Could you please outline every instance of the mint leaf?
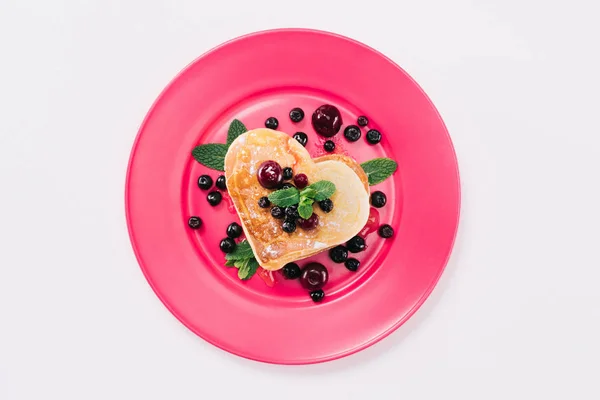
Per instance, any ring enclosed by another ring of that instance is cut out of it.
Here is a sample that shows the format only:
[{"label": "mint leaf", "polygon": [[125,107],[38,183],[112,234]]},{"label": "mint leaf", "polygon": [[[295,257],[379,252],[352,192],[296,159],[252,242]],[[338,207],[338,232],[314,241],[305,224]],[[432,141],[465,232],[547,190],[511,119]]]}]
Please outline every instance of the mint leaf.
[{"label": "mint leaf", "polygon": [[231,123],[228,130],[227,141],[227,146],[228,146],[238,137],[244,133],[248,131],[244,124],[240,121],[236,119],[234,119]]},{"label": "mint leaf", "polygon": [[254,257],[254,255],[251,247],[247,240],[244,240],[237,244],[233,252],[229,253],[225,255],[226,260],[241,260],[250,258]]},{"label": "mint leaf", "polygon": [[300,202],[298,208],[298,212],[301,218],[306,219],[310,218],[312,216],[313,210],[313,200],[308,198],[302,198]]},{"label": "mint leaf", "polygon": [[314,199],[317,193],[315,189],[314,189],[309,186],[310,187],[307,187],[300,192],[300,197],[303,198],[307,198]]},{"label": "mint leaf", "polygon": [[316,193],[314,197],[314,201],[321,201],[331,197],[336,189],[335,185],[329,181],[323,180],[312,184],[307,187],[313,189]]},{"label": "mint leaf", "polygon": [[395,172],[397,168],[397,164],[395,161],[388,158],[378,158],[362,163],[361,166],[366,174],[367,174],[369,185],[372,186],[382,182],[390,176]]},{"label": "mint leaf", "polygon": [[238,274],[238,278],[242,280],[247,280],[251,278],[255,273],[259,266],[257,260],[253,257],[249,259],[247,259],[245,263],[239,267]]},{"label": "mint leaf", "polygon": [[288,207],[299,203],[300,198],[298,189],[294,187],[289,188],[275,191],[268,196],[269,200],[276,205],[282,207]]},{"label": "mint leaf", "polygon": [[224,159],[228,149],[227,145],[223,144],[206,144],[197,146],[192,150],[192,154],[196,161],[212,169],[220,171],[224,171]]},{"label": "mint leaf", "polygon": [[231,267],[235,266],[235,262],[237,261],[234,260],[228,260],[225,262],[225,266],[230,267]]}]

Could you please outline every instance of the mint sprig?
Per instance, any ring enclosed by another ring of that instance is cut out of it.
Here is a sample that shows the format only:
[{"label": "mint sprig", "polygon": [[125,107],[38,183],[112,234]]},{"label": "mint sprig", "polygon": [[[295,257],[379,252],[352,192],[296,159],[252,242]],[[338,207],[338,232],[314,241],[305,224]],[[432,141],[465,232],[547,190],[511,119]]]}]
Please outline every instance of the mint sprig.
[{"label": "mint sprig", "polygon": [[226,145],[217,143],[200,145],[195,147],[192,151],[192,155],[196,161],[212,169],[220,171],[224,171],[224,159],[228,149],[232,142],[238,137],[248,131],[241,121],[234,119],[229,126]]},{"label": "mint sprig", "polygon": [[228,146],[224,144],[205,144],[203,145],[197,146],[192,150],[192,154],[195,159],[200,163],[212,169],[220,171],[224,171],[224,159],[227,152]]},{"label": "mint sprig", "polygon": [[313,212],[313,203],[316,201],[321,201],[331,197],[334,193],[336,189],[335,185],[331,181],[322,180],[308,186],[300,191],[296,187],[292,187],[275,191],[268,196],[270,201],[277,206],[282,207],[289,207],[298,204],[298,212],[301,218],[306,219],[310,218]]},{"label": "mint sprig", "polygon": [[368,178],[368,182],[370,186],[372,186],[382,182],[385,180],[395,172],[397,168],[397,164],[395,161],[388,158],[378,158],[362,163],[361,165]]},{"label": "mint sprig", "polygon": [[226,260],[240,260],[250,258],[254,256],[251,246],[247,240],[244,240],[237,244],[233,252],[229,253],[225,255]]},{"label": "mint sprig", "polygon": [[299,190],[295,187],[290,187],[290,188],[278,190],[269,194],[268,198],[272,203],[280,207],[288,207],[299,203],[300,199]]},{"label": "mint sprig", "polygon": [[251,247],[247,240],[244,240],[238,243],[234,251],[225,255],[226,263],[225,261],[225,266],[238,268],[238,278],[242,280],[248,280],[255,274],[259,266],[259,264],[255,257]]},{"label": "mint sprig", "polygon": [[331,181],[322,180],[308,186],[307,189],[312,189],[315,193],[315,195],[311,197],[314,201],[321,201],[330,198],[334,193],[336,189],[335,185]]},{"label": "mint sprig", "polygon": [[240,121],[236,119],[234,119],[231,123],[228,130],[227,140],[227,144],[228,146],[238,137],[244,133],[248,131],[244,124]]},{"label": "mint sprig", "polygon": [[302,197],[302,198],[299,203],[298,208],[298,212],[301,218],[306,219],[310,218],[313,212],[313,204],[314,200],[310,198],[306,197]]}]

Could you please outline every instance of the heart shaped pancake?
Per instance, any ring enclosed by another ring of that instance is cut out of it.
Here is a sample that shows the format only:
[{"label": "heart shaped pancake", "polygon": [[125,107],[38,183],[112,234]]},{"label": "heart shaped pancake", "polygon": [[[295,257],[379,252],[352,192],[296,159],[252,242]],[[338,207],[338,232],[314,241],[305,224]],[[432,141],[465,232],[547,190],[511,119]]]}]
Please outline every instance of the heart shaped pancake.
[{"label": "heart shaped pancake", "polygon": [[[249,131],[237,138],[231,145],[225,157],[225,173],[228,191],[241,220],[246,237],[254,252],[256,259],[263,268],[270,270],[277,270],[290,262],[305,258],[345,242],[357,234],[366,224],[369,213],[369,189],[367,176],[358,163],[349,157],[341,155],[327,155],[313,160],[306,149],[294,139],[287,134],[269,129],[263,128]],[[282,168],[291,167],[295,174],[306,174],[310,184],[324,179],[333,182],[337,188],[331,199],[335,205],[331,212],[325,214],[315,202],[313,210],[319,217],[319,223],[316,229],[306,231],[299,228],[291,233],[284,232],[281,226],[283,221],[272,217],[268,208],[259,208],[258,201],[261,197],[269,195],[272,191],[261,186],[258,181],[257,170],[260,164],[268,160],[273,160],[280,164]]]}]

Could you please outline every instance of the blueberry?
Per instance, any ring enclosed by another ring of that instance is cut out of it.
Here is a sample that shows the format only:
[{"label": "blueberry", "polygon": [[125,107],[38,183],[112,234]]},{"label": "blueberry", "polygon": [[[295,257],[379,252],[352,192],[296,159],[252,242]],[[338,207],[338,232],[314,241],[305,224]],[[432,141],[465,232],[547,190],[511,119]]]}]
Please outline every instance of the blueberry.
[{"label": "blueberry", "polygon": [[222,198],[222,197],[221,193],[217,191],[212,191],[214,192],[210,192],[207,196],[207,199],[209,203],[211,206],[215,206],[219,204],[221,202]]},{"label": "blueberry", "polygon": [[230,253],[234,251],[236,247],[236,245],[235,241],[231,238],[227,237],[227,238],[222,239],[220,243],[220,248],[222,252],[226,253]]},{"label": "blueberry", "polygon": [[335,144],[333,141],[329,140],[327,140],[324,144],[324,150],[327,152],[333,152],[335,149]]},{"label": "blueberry", "polygon": [[271,216],[277,219],[283,219],[285,216],[285,212],[283,208],[276,206],[274,206],[271,210]]},{"label": "blueberry", "polygon": [[355,142],[360,139],[361,135],[361,131],[359,127],[355,125],[350,125],[345,128],[344,133],[344,137],[350,142]]},{"label": "blueberry", "polygon": [[306,146],[308,139],[308,137],[306,133],[302,132],[296,132],[293,136],[293,138],[297,140],[302,146]]},{"label": "blueberry", "polygon": [[283,170],[283,178],[284,180],[288,180],[292,179],[293,175],[293,169],[290,167],[285,167]]},{"label": "blueberry", "polygon": [[298,207],[297,205],[292,205],[294,206],[287,207],[285,210],[286,218],[291,220],[295,220],[299,218]]},{"label": "blueberry", "polygon": [[392,227],[386,223],[379,228],[378,233],[382,238],[390,238],[394,235],[394,231]]},{"label": "blueberry", "polygon": [[207,175],[203,175],[198,178],[198,186],[203,190],[207,190],[211,188],[213,184],[213,181],[211,177]]},{"label": "blueberry", "polygon": [[347,249],[343,246],[339,245],[329,250],[329,255],[332,260],[336,263],[342,263],[346,261],[348,257],[348,253]]},{"label": "blueberry", "polygon": [[241,226],[235,222],[232,222],[227,228],[226,233],[228,237],[234,239],[240,237],[243,232],[243,230]]},{"label": "blueberry", "polygon": [[285,183],[283,184],[282,185],[280,189],[287,189],[295,186],[289,183]]},{"label": "blueberry", "polygon": [[380,208],[386,205],[387,200],[386,195],[382,192],[380,191],[376,191],[371,194],[371,203],[373,207]]},{"label": "blueberry", "polygon": [[226,181],[226,179],[224,175],[221,175],[217,178],[216,183],[216,187],[222,190],[227,190]]},{"label": "blueberry", "polygon": [[365,116],[359,116],[357,120],[358,125],[362,127],[366,126],[368,123],[369,122],[367,117]]},{"label": "blueberry", "polygon": [[333,203],[331,199],[326,199],[319,202],[318,202],[320,209],[326,213],[329,213],[333,208]]},{"label": "blueberry", "polygon": [[273,130],[277,129],[278,125],[278,120],[274,117],[269,117],[265,122],[265,127]]},{"label": "blueberry", "polygon": [[310,292],[310,296],[312,300],[316,303],[318,303],[322,301],[325,296],[325,294],[323,290],[321,289],[320,289]]},{"label": "blueberry", "polygon": [[372,129],[367,132],[367,133],[366,137],[369,144],[373,144],[373,145],[378,143],[381,141],[382,137],[381,133],[378,130]]},{"label": "blueberry", "polygon": [[283,221],[282,228],[285,232],[290,233],[294,232],[296,229],[296,224],[293,220],[287,219]]},{"label": "blueberry", "polygon": [[189,218],[188,223],[189,227],[193,229],[198,229],[201,227],[202,223],[202,219],[196,216],[193,216]]},{"label": "blueberry", "polygon": [[289,114],[290,119],[294,122],[299,122],[303,119],[305,115],[303,110],[301,108],[297,107],[291,110]]},{"label": "blueberry", "polygon": [[282,268],[282,272],[286,280],[287,279],[295,279],[299,278],[301,274],[301,270],[297,263],[288,263]]},{"label": "blueberry", "polygon": [[349,240],[346,244],[346,246],[350,252],[355,253],[357,253],[363,251],[366,247],[365,241],[362,237],[358,236],[355,236]]},{"label": "blueberry", "polygon": [[360,265],[360,261],[354,258],[350,258],[346,260],[345,265],[345,266],[349,271],[356,272],[358,268]]},{"label": "blueberry", "polygon": [[258,202],[259,207],[264,208],[268,208],[270,205],[271,204],[269,199],[267,198],[269,197],[264,196],[259,199]]}]

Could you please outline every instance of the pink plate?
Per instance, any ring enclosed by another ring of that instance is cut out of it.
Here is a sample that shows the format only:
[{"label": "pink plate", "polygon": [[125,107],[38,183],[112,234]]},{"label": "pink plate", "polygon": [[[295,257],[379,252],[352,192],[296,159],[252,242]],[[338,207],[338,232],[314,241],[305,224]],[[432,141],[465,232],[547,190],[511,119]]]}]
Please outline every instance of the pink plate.
[{"label": "pink plate", "polygon": [[[358,42],[333,34],[310,30],[288,29],[255,33],[226,43],[195,60],[169,84],[149,111],[133,147],[126,184],[126,214],[131,241],[144,274],[159,298],[182,323],[207,341],[227,351],[257,361],[285,364],[317,363],[349,355],[372,344],[394,331],[416,311],[437,283],[450,254],[458,224],[460,191],[457,164],[450,139],[438,112],[418,85],[398,66],[378,52]],[[297,281],[284,281],[279,271],[274,274],[276,284],[269,288],[258,274],[248,281],[239,281],[234,268],[224,267],[224,258],[218,246],[228,224],[239,219],[230,210],[227,194],[219,205],[211,208],[206,199],[207,191],[199,190],[197,178],[207,173],[215,180],[221,173],[203,167],[190,156],[194,146],[203,143],[224,143],[229,123],[236,117],[250,129],[264,126],[265,119],[274,115],[279,121],[279,130],[292,134],[301,130],[309,135],[308,149],[313,156],[323,154],[323,140],[314,131],[309,120],[315,108],[324,103],[337,105],[345,123],[335,139],[336,151],[350,154],[361,162],[383,155],[398,161],[398,170],[392,177],[371,189],[387,193],[388,205],[378,210],[380,223],[390,223],[395,229],[394,238],[383,240],[374,231],[367,235],[367,250],[354,256],[362,262],[357,273],[350,272],[341,264],[333,264],[324,253],[313,258],[325,263],[330,273],[324,302],[315,305]],[[370,120],[359,141],[350,144],[342,135],[343,127],[355,123],[359,115],[366,115]],[[365,142],[366,130],[375,128],[382,132],[383,140],[375,146]],[[301,107],[307,115],[300,123],[293,123],[287,115],[293,107]],[[187,226],[188,217],[198,215],[205,223],[196,231]]]}]

